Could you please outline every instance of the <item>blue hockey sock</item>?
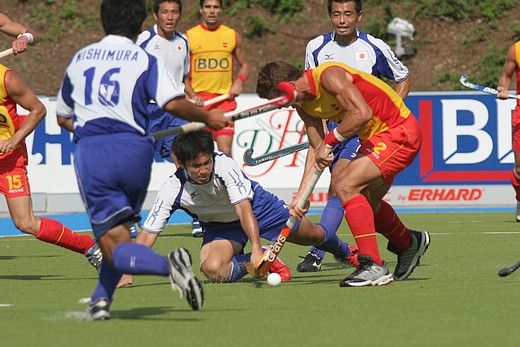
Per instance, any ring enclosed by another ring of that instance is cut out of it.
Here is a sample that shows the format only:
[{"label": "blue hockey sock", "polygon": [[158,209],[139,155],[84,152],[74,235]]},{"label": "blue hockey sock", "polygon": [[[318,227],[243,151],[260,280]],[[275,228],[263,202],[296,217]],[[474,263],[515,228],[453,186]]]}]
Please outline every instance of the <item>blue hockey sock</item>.
[{"label": "blue hockey sock", "polygon": [[98,283],[91,297],[91,301],[94,302],[100,298],[105,298],[112,302],[114,293],[117,285],[120,279],[123,274],[123,272],[117,270],[113,267],[103,258]]},{"label": "blue hockey sock", "polygon": [[129,243],[122,243],[116,247],[113,253],[113,259],[116,269],[124,273],[131,274],[152,274],[164,276],[169,276],[169,266],[166,257],[157,253],[150,248],[141,244]]},{"label": "blue hockey sock", "polygon": [[230,277],[228,281],[229,282],[235,282],[239,280],[244,277],[247,273],[246,265],[250,260],[251,253],[247,253],[249,254],[235,254],[231,260],[232,262],[232,267]]},{"label": "blue hockey sock", "polygon": [[317,223],[321,226],[325,233],[325,239],[323,243],[317,247],[317,248],[333,254],[339,259],[343,260],[350,255],[350,252],[348,244],[340,239],[335,232],[330,231],[327,226],[320,223]]},{"label": "blue hockey sock", "polygon": [[[344,214],[344,210],[340,201],[338,197],[330,196],[325,207],[321,216],[319,224],[326,227],[330,230],[337,232],[343,220]],[[323,259],[326,252],[313,246],[309,249],[309,253],[316,255],[318,258]]]}]

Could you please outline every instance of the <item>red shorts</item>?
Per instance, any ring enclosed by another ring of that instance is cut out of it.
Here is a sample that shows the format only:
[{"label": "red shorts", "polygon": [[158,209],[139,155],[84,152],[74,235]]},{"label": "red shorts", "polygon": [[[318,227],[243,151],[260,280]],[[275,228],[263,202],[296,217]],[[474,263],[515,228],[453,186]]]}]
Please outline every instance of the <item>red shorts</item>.
[{"label": "red shorts", "polygon": [[[220,109],[226,112],[234,111],[237,107],[236,100],[232,100],[225,100],[215,104],[204,107],[205,110]],[[210,131],[215,139],[220,136],[224,135],[234,137],[234,127],[226,127],[218,131],[210,130]],[[221,94],[217,94],[205,92],[196,93],[205,100],[209,100],[219,96]]]},{"label": "red shorts", "polygon": [[26,166],[27,168],[28,158],[25,144],[24,144],[7,154],[0,156],[0,192],[5,195],[6,198],[11,198],[30,195],[30,188]]},{"label": "red shorts", "polygon": [[395,128],[391,128],[361,142],[361,146],[358,152],[363,153],[373,161],[379,168],[386,184],[392,184],[395,176],[410,165],[418,154],[422,141],[422,136],[418,121],[411,113],[405,122]]},{"label": "red shorts", "polygon": [[513,111],[512,114],[512,121],[511,119],[512,125],[512,147],[514,152],[520,152],[520,106],[517,105]]}]

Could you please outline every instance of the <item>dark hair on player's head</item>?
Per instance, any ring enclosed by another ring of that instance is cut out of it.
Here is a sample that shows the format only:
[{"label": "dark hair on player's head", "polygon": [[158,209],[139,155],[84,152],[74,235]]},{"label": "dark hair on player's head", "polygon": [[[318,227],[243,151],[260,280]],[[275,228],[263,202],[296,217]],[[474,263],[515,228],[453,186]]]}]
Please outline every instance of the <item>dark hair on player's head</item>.
[{"label": "dark hair on player's head", "polygon": [[177,3],[179,8],[179,13],[182,14],[182,0],[155,0],[154,2],[154,6],[153,10],[155,14],[158,14],[159,9],[161,4],[164,3]]},{"label": "dark hair on player's head", "polygon": [[283,92],[278,89],[278,84],[283,81],[287,81],[288,82],[297,80],[303,73],[303,70],[291,64],[281,61],[277,61],[266,64],[261,69],[258,74],[256,92],[262,98],[271,99],[283,94]]},{"label": "dark hair on player's head", "polygon": [[146,19],[147,15],[147,10],[145,0],[127,0],[123,1],[119,0],[103,0],[101,7],[101,19],[104,31],[108,35],[112,34],[122,36],[133,39],[137,37],[141,31],[142,25]]},{"label": "dark hair on player's head", "polygon": [[212,134],[205,130],[192,132],[176,136],[172,143],[172,151],[180,163],[186,164],[188,161],[196,159],[201,154],[207,154],[212,155],[215,150],[214,142]]},{"label": "dark hair on player's head", "polygon": [[[202,8],[206,0],[200,0],[199,3],[200,3],[200,7]],[[219,3],[222,8],[223,6],[223,0],[217,0]]]},{"label": "dark hair on player's head", "polygon": [[332,3],[335,2],[340,3],[355,2],[355,8],[357,13],[359,14],[362,10],[362,0],[328,0],[328,2],[327,7],[329,16],[331,15],[332,11]]}]

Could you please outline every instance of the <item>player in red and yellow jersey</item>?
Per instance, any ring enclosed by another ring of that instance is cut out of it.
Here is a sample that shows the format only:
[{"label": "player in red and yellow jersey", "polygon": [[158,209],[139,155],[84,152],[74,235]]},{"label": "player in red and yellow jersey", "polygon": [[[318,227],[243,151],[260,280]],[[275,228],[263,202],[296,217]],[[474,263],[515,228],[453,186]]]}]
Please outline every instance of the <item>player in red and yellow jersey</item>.
[{"label": "player in red and yellow jersey", "polygon": [[[202,20],[200,24],[186,31],[190,49],[190,78],[186,86],[186,91],[192,96],[191,89],[199,96],[193,100],[201,107],[205,101],[227,93],[228,99],[207,107],[207,109],[220,109],[227,112],[236,109],[237,105],[235,99],[242,91],[250,71],[249,64],[243,46],[241,35],[235,30],[221,24],[219,16],[222,10],[221,0],[200,0],[200,12],[202,16]],[[219,150],[231,156],[232,143],[234,130],[231,126],[218,131],[212,131]],[[240,68],[235,79],[233,77],[236,60]]]},{"label": "player in red and yellow jersey", "polygon": [[[101,265],[102,255],[95,241],[87,235],[76,234],[55,220],[47,218],[39,218],[34,215],[30,193],[30,187],[27,172],[28,157],[25,139],[39,124],[46,114],[46,108],[15,72],[0,64],[0,192],[5,196],[10,214],[14,224],[19,230],[25,233],[34,235],[39,240],[60,246],[85,255],[90,263],[98,269]],[[17,104],[30,112],[27,116],[22,117],[16,112]]]},{"label": "player in red and yellow jersey", "polygon": [[[511,80],[514,73],[516,76],[516,93],[520,94],[520,41],[518,41],[510,46],[499,82],[497,98],[505,100],[508,99],[509,89],[511,85]],[[517,205],[516,206],[516,218],[517,222],[520,222],[520,100],[518,100],[515,108],[512,114],[512,131],[513,139],[512,146],[514,154],[514,169],[511,175],[511,182],[516,194]]]},{"label": "player in red and yellow jersey", "polygon": [[[307,160],[297,197],[302,194],[314,171],[313,167],[323,170],[332,160],[327,149],[355,135],[359,135],[361,145],[357,155],[345,169],[332,176],[340,200],[345,211],[345,216],[359,249],[360,267],[340,282],[340,286],[353,287],[389,284],[395,279],[404,280],[410,275],[431,241],[428,232],[412,231],[403,224],[391,206],[382,199],[390,188],[396,175],[411,164],[418,153],[421,143],[421,134],[418,122],[397,93],[382,80],[338,62],[325,63],[305,72],[285,62],[273,62],[263,67],[258,76],[257,93],[264,98],[272,98],[280,93],[277,89],[278,82],[287,81],[295,85],[298,95],[293,105],[306,125],[309,142],[314,151],[307,151],[312,160]],[[376,230],[385,236],[398,251],[398,262],[393,276],[379,254],[376,237]],[[339,126],[327,134],[324,120],[339,122]],[[291,214],[300,218],[305,211],[291,205]]]}]

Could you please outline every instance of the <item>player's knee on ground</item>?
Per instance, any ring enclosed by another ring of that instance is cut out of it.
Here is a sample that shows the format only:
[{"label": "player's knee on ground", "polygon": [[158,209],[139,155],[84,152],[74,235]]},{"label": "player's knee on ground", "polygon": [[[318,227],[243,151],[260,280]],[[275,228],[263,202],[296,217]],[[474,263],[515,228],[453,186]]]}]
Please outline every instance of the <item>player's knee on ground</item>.
[{"label": "player's knee on ground", "polygon": [[210,281],[215,282],[224,282],[229,281],[230,271],[226,271],[227,266],[217,259],[211,259],[209,258],[201,263],[200,270]]}]

